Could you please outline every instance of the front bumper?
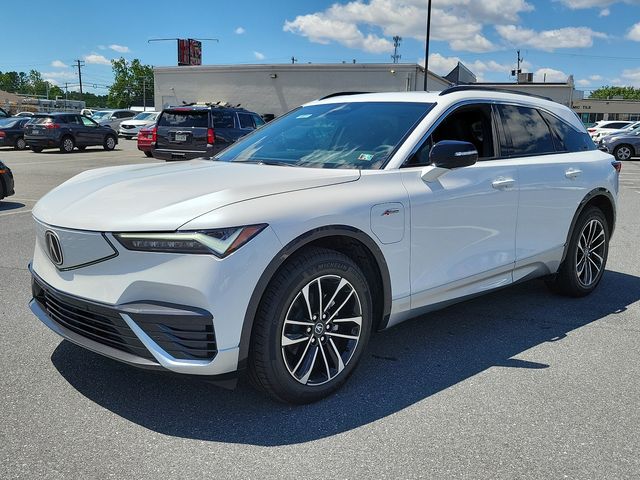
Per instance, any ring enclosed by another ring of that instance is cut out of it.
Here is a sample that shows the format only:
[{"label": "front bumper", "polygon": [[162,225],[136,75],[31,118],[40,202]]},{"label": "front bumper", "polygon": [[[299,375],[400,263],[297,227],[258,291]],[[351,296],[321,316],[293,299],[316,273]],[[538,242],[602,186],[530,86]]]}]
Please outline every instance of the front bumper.
[{"label": "front bumper", "polygon": [[[253,289],[273,255],[283,247],[270,227],[264,230],[246,246],[223,259],[214,256],[132,251],[125,249],[112,234],[66,229],[37,221],[36,238],[32,269],[36,282],[43,288],[59,296],[67,303],[82,302],[77,306],[83,313],[98,308],[98,314],[109,317],[116,327],[145,349],[134,351],[102,340],[101,345],[116,348],[116,352],[94,345],[100,339],[75,331],[82,339],[68,333],[69,328],[59,321],[37,302],[31,305],[35,314],[47,325],[61,335],[90,349],[122,361],[143,366],[150,361],[160,367],[177,373],[214,376],[234,372],[239,368],[241,340],[246,333],[243,329],[246,314],[252,300]],[[183,318],[186,312],[190,315],[199,312],[210,316],[217,352],[213,358],[181,358],[149,334],[142,314],[153,323],[167,324],[166,319],[160,322],[157,315],[166,316],[168,312],[165,307],[170,308],[173,315]],[[59,238],[64,256],[63,264],[58,267],[50,260],[47,248],[46,231],[53,231]]]},{"label": "front bumper", "polygon": [[154,302],[142,302],[120,305],[107,305],[66,294],[48,285],[32,271],[32,299],[28,305],[36,317],[57,334],[80,346],[113,359],[135,366],[154,369],[164,369],[181,374],[221,375],[235,370],[237,363],[237,353],[230,351],[218,352],[211,313],[192,307]]}]

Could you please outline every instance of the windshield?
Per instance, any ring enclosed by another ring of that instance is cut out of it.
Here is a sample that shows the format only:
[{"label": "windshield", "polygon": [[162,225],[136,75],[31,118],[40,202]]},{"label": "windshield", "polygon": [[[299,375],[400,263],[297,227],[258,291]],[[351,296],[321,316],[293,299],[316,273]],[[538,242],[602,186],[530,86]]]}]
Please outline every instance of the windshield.
[{"label": "windshield", "polygon": [[156,113],[147,112],[143,112],[138,114],[133,117],[133,120],[155,120],[155,119],[157,115]]},{"label": "windshield", "polygon": [[232,162],[267,163],[322,168],[380,169],[396,147],[433,106],[434,104],[401,102],[353,102],[345,103],[314,105],[300,108],[271,123],[262,127],[216,156],[216,160]]},{"label": "windshield", "polygon": [[95,120],[103,119],[104,118],[108,118],[111,114],[113,112],[103,111],[101,112],[97,112],[93,113],[92,118]]}]

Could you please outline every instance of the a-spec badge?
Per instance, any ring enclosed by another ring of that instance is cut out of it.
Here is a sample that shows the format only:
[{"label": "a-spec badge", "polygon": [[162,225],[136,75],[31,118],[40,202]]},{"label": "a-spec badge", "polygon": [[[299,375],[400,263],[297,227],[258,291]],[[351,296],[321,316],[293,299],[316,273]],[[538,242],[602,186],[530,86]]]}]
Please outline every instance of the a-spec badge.
[{"label": "a-spec badge", "polygon": [[45,242],[48,255],[51,261],[57,266],[63,265],[64,260],[62,247],[58,235],[54,231],[48,230],[45,233]]}]

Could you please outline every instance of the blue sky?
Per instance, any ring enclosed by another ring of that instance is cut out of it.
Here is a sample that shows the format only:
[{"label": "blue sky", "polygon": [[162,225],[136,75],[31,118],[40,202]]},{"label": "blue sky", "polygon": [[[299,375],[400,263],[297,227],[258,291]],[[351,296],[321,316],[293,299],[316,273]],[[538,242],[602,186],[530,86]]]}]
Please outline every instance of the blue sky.
[{"label": "blue sky", "polygon": [[[424,38],[427,0],[293,1],[168,1],[138,2],[111,0],[106,3],[84,3],[68,0],[58,0],[53,8],[49,2],[34,0],[28,3],[29,13],[20,2],[2,2],[3,47],[0,57],[0,71],[37,69],[53,82],[77,84],[77,75],[73,65],[75,59],[84,60],[83,83],[87,91],[104,94],[112,79],[109,60],[121,56],[157,66],[176,65],[176,42],[147,43],[147,39],[172,37],[219,38],[219,43],[203,42],[203,64],[270,63],[288,63],[293,54],[299,62],[326,63],[356,60],[361,63],[390,61],[392,36],[403,36],[400,51],[402,62],[424,62]],[[460,59],[484,81],[510,81],[509,72],[515,65],[517,47],[525,59],[524,70],[534,72],[537,81],[562,81],[572,73],[579,89],[590,90],[604,84],[640,86],[640,0],[433,0],[430,69],[445,75]],[[25,33],[26,17],[30,22]]]}]

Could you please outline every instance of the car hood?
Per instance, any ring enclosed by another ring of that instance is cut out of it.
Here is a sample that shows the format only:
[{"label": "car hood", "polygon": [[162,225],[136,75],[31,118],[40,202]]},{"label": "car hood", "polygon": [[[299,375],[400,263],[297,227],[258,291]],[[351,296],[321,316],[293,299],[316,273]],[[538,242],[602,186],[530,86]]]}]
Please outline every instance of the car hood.
[{"label": "car hood", "polygon": [[359,170],[342,170],[232,163],[206,160],[104,168],[87,171],[76,176],[56,188],[40,199],[33,209],[33,215],[39,220],[47,224],[74,229],[98,231],[168,231],[175,230],[192,219],[226,205],[260,197],[304,189],[315,188],[359,180],[360,174]]}]

